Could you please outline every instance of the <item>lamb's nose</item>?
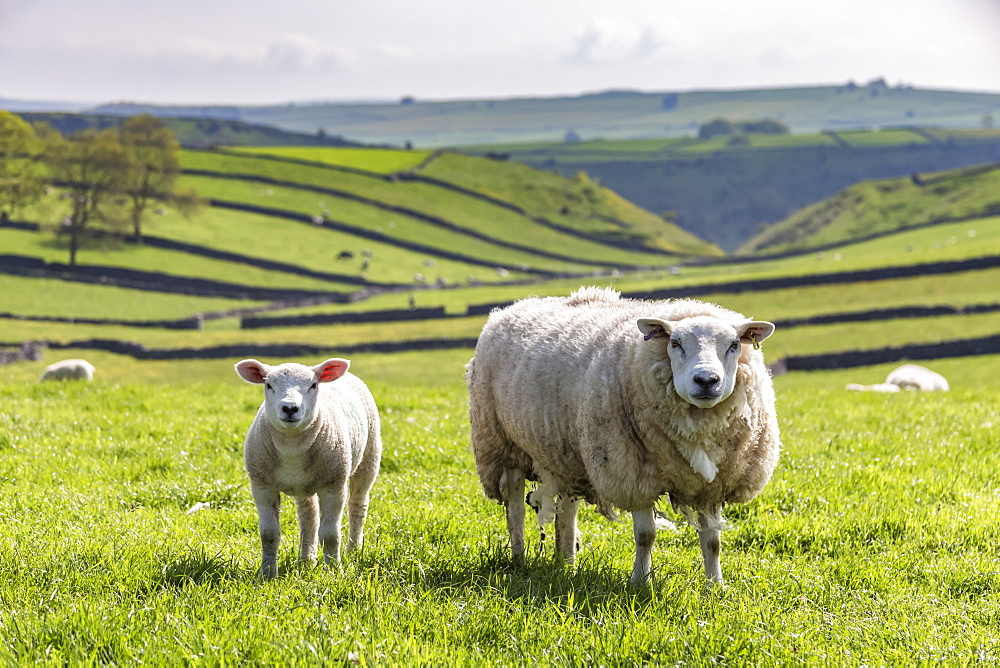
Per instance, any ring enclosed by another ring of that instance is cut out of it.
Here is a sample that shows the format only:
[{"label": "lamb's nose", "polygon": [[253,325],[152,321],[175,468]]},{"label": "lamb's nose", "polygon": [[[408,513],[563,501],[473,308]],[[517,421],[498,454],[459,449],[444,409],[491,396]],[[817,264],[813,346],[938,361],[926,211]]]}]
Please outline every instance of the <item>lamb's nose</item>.
[{"label": "lamb's nose", "polygon": [[298,406],[294,405],[282,405],[281,409],[287,417],[292,417],[298,410]]}]

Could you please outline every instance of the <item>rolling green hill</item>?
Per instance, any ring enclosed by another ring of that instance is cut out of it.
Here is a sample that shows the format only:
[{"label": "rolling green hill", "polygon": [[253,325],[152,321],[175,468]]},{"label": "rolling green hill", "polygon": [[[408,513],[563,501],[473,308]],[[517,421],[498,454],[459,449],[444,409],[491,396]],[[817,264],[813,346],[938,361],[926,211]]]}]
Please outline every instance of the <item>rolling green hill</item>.
[{"label": "rolling green hill", "polygon": [[1000,162],[1000,130],[986,131],[925,129],[913,127],[878,131],[853,131],[781,135],[744,135],[735,144],[730,137],[617,141],[554,142],[467,148],[470,153],[500,155],[541,169],[554,170],[568,176],[583,171],[597,181],[648,210],[660,213],[670,211],[679,225],[731,252],[759,232],[761,225],[774,223],[801,209],[860,181],[995,162]]},{"label": "rolling green hill", "polygon": [[878,79],[863,85],[824,86],[776,89],[663,92],[610,91],[573,97],[482,100],[424,101],[407,98],[395,103],[317,103],[254,107],[173,107],[121,104],[100,106],[93,112],[127,115],[148,112],[163,116],[214,117],[273,126],[300,133],[338,135],[359,141],[402,145],[407,141],[419,147],[536,141],[562,141],[570,132],[583,139],[634,139],[694,135],[699,125],[715,118],[738,120],[777,119],[798,133],[902,125],[983,128],[983,118],[993,113],[1000,125],[1000,94],[918,89],[905,86],[888,86]]},{"label": "rolling green hill", "polygon": [[909,228],[926,226],[954,220],[977,219],[1000,214],[1000,163],[927,174],[914,174],[906,178],[863,182],[847,188],[833,196],[810,206],[767,228],[741,247],[740,253],[776,253],[850,242],[861,237],[884,234]]}]

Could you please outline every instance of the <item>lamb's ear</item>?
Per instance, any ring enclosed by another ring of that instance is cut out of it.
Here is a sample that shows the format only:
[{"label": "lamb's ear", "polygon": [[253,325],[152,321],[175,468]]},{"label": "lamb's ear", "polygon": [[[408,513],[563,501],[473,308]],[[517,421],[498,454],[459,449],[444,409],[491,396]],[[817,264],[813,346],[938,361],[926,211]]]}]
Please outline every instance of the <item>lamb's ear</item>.
[{"label": "lamb's ear", "polygon": [[249,383],[260,384],[264,383],[267,375],[270,371],[271,367],[254,359],[246,359],[236,364],[235,369],[239,376]]},{"label": "lamb's ear", "polygon": [[349,360],[338,358],[331,358],[313,367],[312,368],[317,378],[317,382],[330,382],[339,378],[347,372],[350,363]]},{"label": "lamb's ear", "polygon": [[637,320],[638,329],[643,335],[644,340],[648,341],[653,338],[669,337],[673,329],[673,323],[657,318],[641,318]]},{"label": "lamb's ear", "polygon": [[752,344],[757,344],[772,335],[775,330],[775,324],[765,321],[748,321],[736,328],[737,333],[743,343]]}]

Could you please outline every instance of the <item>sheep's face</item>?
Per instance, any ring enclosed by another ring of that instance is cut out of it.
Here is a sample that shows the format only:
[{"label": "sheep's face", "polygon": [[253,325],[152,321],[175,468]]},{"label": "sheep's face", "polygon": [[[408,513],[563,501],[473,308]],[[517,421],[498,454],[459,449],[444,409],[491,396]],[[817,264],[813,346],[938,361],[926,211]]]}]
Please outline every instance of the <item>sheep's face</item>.
[{"label": "sheep's face", "polygon": [[667,321],[655,318],[642,318],[636,323],[646,339],[656,341],[661,345],[665,344],[672,372],[674,389],[681,398],[698,408],[710,408],[727,399],[734,390],[737,369],[743,346],[764,340],[774,332],[774,324],[762,321],[748,321],[735,327],[728,322],[712,316],[697,316],[675,321]]},{"label": "sheep's face", "polygon": [[269,422],[280,431],[289,432],[301,431],[311,424],[316,415],[320,384],[335,380],[343,375],[349,368],[349,360],[333,358],[311,368],[294,362],[271,366],[252,359],[240,361],[236,366],[237,373],[247,382],[264,385],[264,412]]}]

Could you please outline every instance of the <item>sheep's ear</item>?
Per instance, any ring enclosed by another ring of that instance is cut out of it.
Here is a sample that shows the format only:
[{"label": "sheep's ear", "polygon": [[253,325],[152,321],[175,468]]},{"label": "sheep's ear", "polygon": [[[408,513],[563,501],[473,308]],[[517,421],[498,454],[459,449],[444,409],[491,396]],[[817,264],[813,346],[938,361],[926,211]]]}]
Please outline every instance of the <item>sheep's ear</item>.
[{"label": "sheep's ear", "polygon": [[267,375],[270,371],[271,367],[254,359],[246,359],[236,364],[235,369],[239,376],[249,383],[258,384],[264,383]]},{"label": "sheep's ear", "polygon": [[643,334],[643,338],[647,341],[654,338],[665,338],[671,335],[673,328],[673,324],[664,320],[656,318],[641,318],[637,320],[638,329]]},{"label": "sheep's ear", "polygon": [[331,358],[313,367],[313,370],[316,375],[318,382],[330,382],[339,378],[347,372],[350,364],[349,360],[338,358]]},{"label": "sheep's ear", "polygon": [[736,328],[737,333],[743,343],[756,344],[771,336],[775,330],[775,324],[765,321],[748,321]]}]

